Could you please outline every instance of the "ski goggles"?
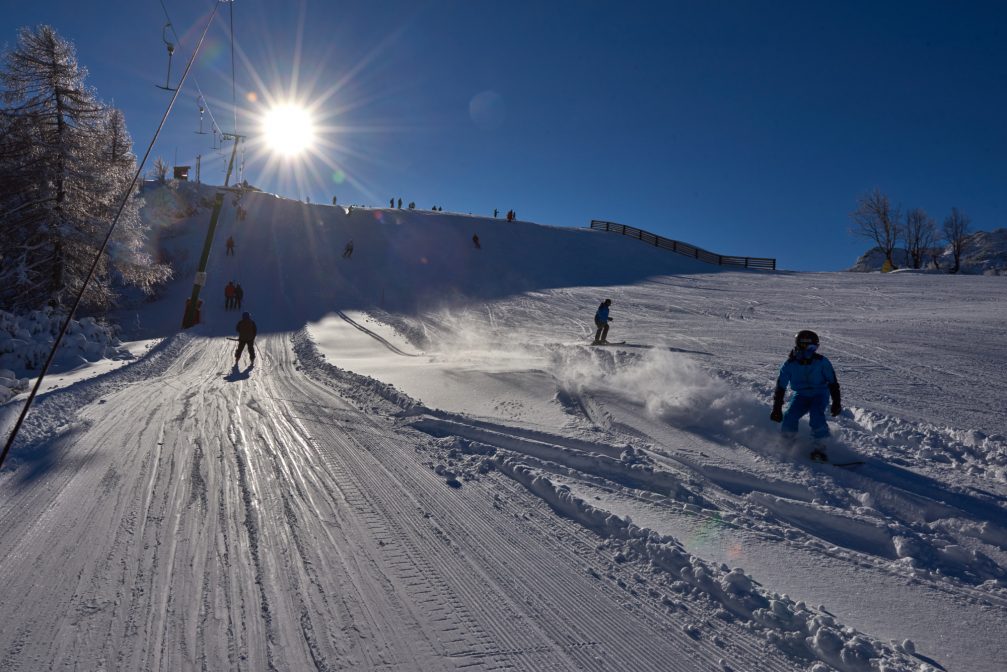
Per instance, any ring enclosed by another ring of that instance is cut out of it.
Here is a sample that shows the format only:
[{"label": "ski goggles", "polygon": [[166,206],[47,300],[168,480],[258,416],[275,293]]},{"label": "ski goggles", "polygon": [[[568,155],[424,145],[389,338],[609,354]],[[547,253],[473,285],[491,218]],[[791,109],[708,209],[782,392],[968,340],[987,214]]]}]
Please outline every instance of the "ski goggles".
[{"label": "ski goggles", "polygon": [[819,345],[809,342],[805,343],[798,343],[798,347],[804,352],[808,353],[812,353],[816,351]]}]

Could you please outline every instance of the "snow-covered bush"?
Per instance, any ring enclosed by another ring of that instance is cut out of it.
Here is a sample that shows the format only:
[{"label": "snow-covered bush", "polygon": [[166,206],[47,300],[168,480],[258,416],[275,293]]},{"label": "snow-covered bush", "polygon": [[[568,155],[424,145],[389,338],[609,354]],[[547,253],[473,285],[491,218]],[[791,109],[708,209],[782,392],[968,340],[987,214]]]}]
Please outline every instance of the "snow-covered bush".
[{"label": "snow-covered bush", "polygon": [[[21,315],[0,311],[0,403],[4,403],[27,387],[28,379],[39,373],[66,316],[50,308],[46,308]],[[100,323],[90,316],[79,320],[71,320],[54,361],[55,370],[68,370],[82,364],[103,359],[132,359],[132,354],[122,346],[111,327]]]}]

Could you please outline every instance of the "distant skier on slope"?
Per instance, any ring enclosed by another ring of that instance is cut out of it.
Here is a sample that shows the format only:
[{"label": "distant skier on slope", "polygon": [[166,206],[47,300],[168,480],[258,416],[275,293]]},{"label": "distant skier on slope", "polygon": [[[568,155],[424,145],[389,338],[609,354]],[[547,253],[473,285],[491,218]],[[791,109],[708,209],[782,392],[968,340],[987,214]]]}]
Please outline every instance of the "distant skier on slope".
[{"label": "distant skier on slope", "polygon": [[351,258],[353,253],[354,248],[354,244],[351,238],[346,244],[344,248],[343,255],[342,253],[343,258]]},{"label": "distant skier on slope", "polygon": [[612,303],[611,299],[605,299],[600,305],[595,315],[594,319],[597,329],[593,345],[608,344],[607,335],[609,328],[609,324],[612,320],[609,316],[609,308]]},{"label": "distant skier on slope", "polygon": [[244,348],[247,346],[250,359],[250,364],[254,366],[255,358],[254,341],[257,334],[257,328],[256,323],[252,320],[249,312],[243,312],[241,320],[237,323],[236,328],[238,335],[238,344],[235,356],[235,366],[237,366]]},{"label": "distant skier on slope", "polygon": [[234,256],[234,241],[233,237],[228,237],[226,244],[226,256]]},{"label": "distant skier on slope", "polygon": [[472,240],[475,248],[477,249],[481,249],[481,245],[480,240],[477,234],[473,234]]},{"label": "distant skier on slope", "polygon": [[225,311],[234,308],[235,294],[235,288],[233,280],[228,282],[224,289],[225,301]]},{"label": "distant skier on slope", "polygon": [[233,306],[237,309],[241,310],[244,293],[243,289],[239,282],[235,285]]},{"label": "distant skier on slope", "polygon": [[[818,461],[827,461],[822,440],[831,435],[824,415],[831,396],[830,412],[833,417],[838,416],[842,410],[839,384],[832,363],[817,351],[820,342],[817,334],[809,330],[802,330],[795,336],[795,346],[785,363],[781,366],[774,393],[773,406],[770,418],[773,422],[782,422],[782,433],[795,439],[800,418],[808,413],[815,446],[810,457]],[[794,393],[785,414],[782,409],[788,384]]]}]

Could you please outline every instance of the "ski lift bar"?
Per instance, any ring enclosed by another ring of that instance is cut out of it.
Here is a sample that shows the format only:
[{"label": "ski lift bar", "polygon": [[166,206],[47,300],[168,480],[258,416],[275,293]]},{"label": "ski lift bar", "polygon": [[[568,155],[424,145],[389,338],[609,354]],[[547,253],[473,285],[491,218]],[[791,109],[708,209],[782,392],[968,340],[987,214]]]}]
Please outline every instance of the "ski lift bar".
[{"label": "ski lift bar", "polygon": [[171,23],[169,22],[165,24],[162,30],[162,39],[166,47],[168,54],[168,60],[166,80],[165,86],[155,85],[158,88],[168,91],[176,91],[178,87],[170,87],[170,77],[172,57],[175,49],[175,45],[168,41],[166,34],[168,28],[171,27]]},{"label": "ski lift bar", "polygon": [[197,100],[199,111],[199,130],[194,133],[203,135],[207,134],[203,129],[203,120],[205,111],[205,107],[203,97],[199,96]]}]

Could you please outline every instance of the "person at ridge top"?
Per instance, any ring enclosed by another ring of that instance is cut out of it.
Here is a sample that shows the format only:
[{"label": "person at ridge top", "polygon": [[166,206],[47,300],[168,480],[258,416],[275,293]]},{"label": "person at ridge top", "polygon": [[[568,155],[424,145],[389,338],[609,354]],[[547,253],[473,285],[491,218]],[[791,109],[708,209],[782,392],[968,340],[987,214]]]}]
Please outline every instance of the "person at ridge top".
[{"label": "person at ridge top", "polygon": [[[785,363],[781,367],[776,384],[770,420],[782,423],[781,430],[785,436],[796,437],[800,418],[808,414],[815,447],[811,455],[812,459],[827,460],[821,441],[830,435],[824,411],[828,407],[833,417],[838,416],[842,411],[839,382],[831,362],[817,351],[820,342],[817,334],[809,330],[802,330],[795,336],[795,346]],[[787,410],[783,413],[783,403],[788,385],[794,392]]]},{"label": "person at ridge top", "polygon": [[593,344],[607,344],[607,335],[609,328],[609,324],[612,320],[609,316],[609,308],[612,302],[611,299],[606,299],[600,305],[595,315],[594,319],[597,329]]}]

